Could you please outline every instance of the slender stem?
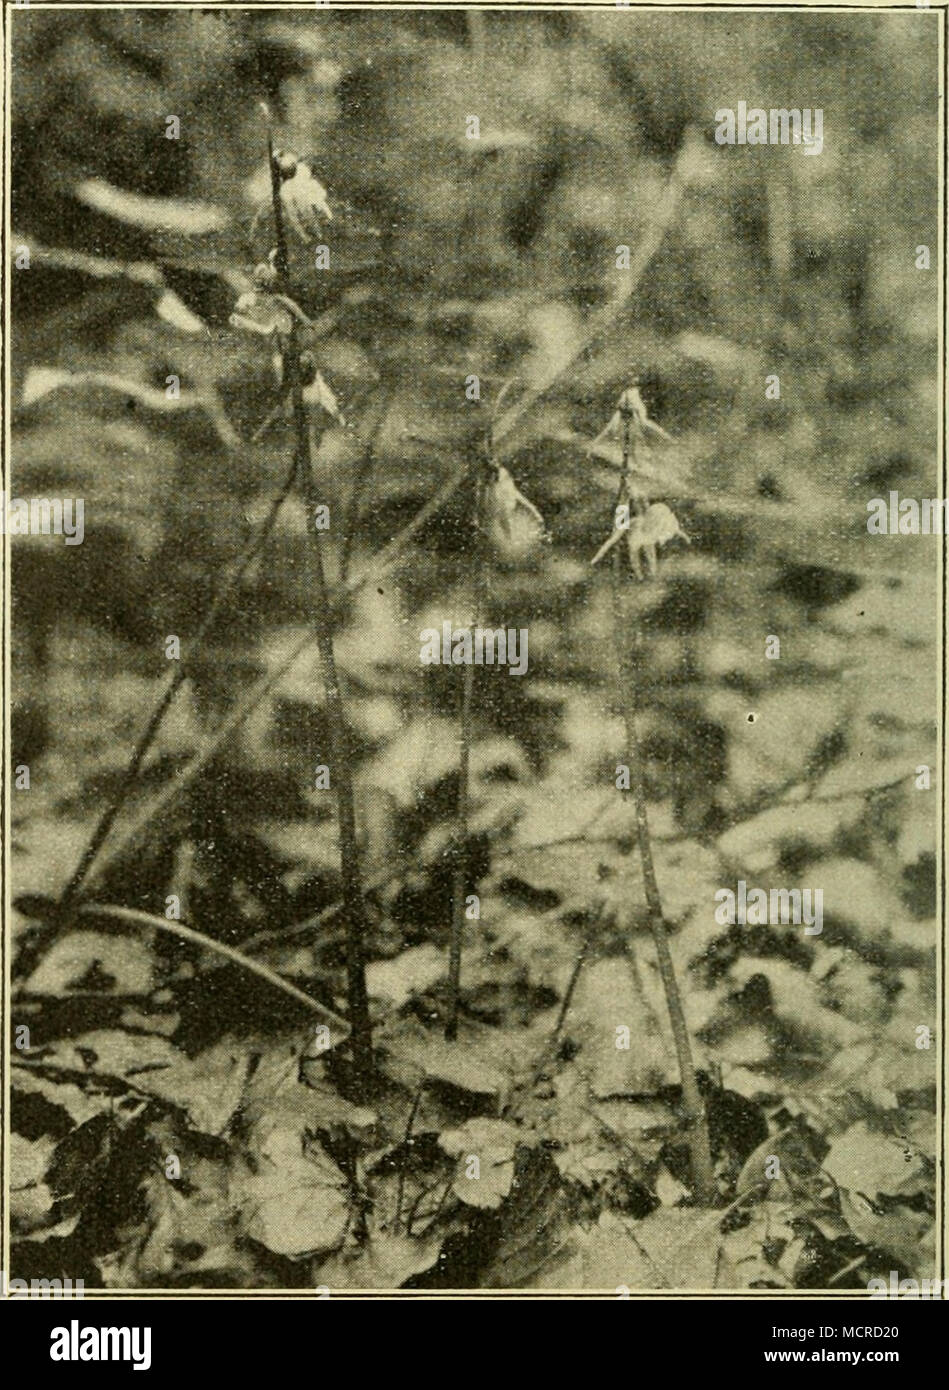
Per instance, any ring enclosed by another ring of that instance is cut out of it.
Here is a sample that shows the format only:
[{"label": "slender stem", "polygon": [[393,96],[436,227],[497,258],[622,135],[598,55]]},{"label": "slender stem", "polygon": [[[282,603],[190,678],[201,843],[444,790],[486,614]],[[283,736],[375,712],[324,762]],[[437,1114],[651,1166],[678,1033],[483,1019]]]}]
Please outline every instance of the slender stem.
[{"label": "slender stem", "polygon": [[267,144],[268,154],[268,165],[270,173],[272,206],[274,214],[276,250],[275,263],[278,285],[282,293],[290,297],[289,278],[289,259],[288,248],[281,197],[282,177],[275,156],[272,134],[269,127],[269,112],[265,105],[264,109],[268,122]]},{"label": "slender stem", "polygon": [[367,924],[357,839],[351,749],[335,658],[331,602],[323,564],[322,537],[316,523],[318,502],[311,464],[309,424],[301,384],[294,386],[293,410],[299,470],[313,547],[317,589],[314,613],[332,748],[332,779],[336,789],[343,906],[347,929],[347,970],[349,1022],[352,1030],[353,1096],[364,1100],[373,1088],[373,1061],[364,946]]},{"label": "slender stem", "polygon": [[[828,1281],[828,1287],[832,1287],[843,1279],[845,1276],[861,1266],[867,1261],[867,1257],[866,1253],[862,1253],[856,1257],[844,1266],[833,1276]],[[859,1288],[859,1284],[853,1286]]]},{"label": "slender stem", "polygon": [[[452,849],[452,916],[448,979],[448,1013],[445,1029],[446,1040],[453,1041],[458,1036],[460,980],[465,913],[466,890],[468,885],[468,833],[470,790],[470,762],[474,681],[474,661],[464,665],[461,696],[459,746],[459,774],[454,841]],[[476,497],[473,534],[476,550],[471,621],[473,629],[478,625],[483,604],[486,572],[484,550],[480,532],[482,483],[479,477],[476,484]]]},{"label": "slender stem", "polygon": [[577,956],[561,1005],[558,1016],[550,1041],[550,1046],[555,1045],[561,1034],[583,966],[587,958],[588,945],[584,944]]},{"label": "slender stem", "polygon": [[[318,524],[319,499],[314,478],[310,426],[300,368],[297,319],[293,320],[284,347],[284,378],[291,388],[296,482],[303,498],[314,560],[316,591],[313,616],[322,672],[331,746],[331,778],[336,790],[339,848],[346,937],[347,992],[352,1068],[347,1084],[353,1100],[365,1100],[374,1090],[371,1027],[365,969],[365,940],[367,923],[357,840],[351,749],[335,657],[332,607],[323,556],[323,536]],[[277,291],[293,300],[289,276],[288,247],[281,200],[281,176],[274,154],[272,135],[269,130],[267,139],[276,242]]]},{"label": "slender stem", "polygon": [[454,840],[452,851],[453,866],[452,879],[452,915],[448,979],[448,1015],[445,1027],[445,1038],[450,1041],[456,1039],[458,1030],[460,981],[468,862],[468,822],[472,703],[474,680],[474,664],[464,666],[461,696],[459,750],[459,773]]},{"label": "slender stem", "polygon": [[[614,547],[613,582],[614,639],[619,659],[620,691],[626,743],[626,760],[631,774],[631,790],[634,801],[638,844],[642,863],[644,887],[654,945],[674,1039],[691,1154],[694,1199],[701,1205],[711,1205],[717,1196],[705,1108],[698,1085],[687,1024],[670,948],[652,851],[642,759],[637,730],[637,679],[642,648],[642,629],[638,614],[629,601],[629,579],[623,568],[623,545]],[[631,414],[624,412],[623,465],[617,504],[630,506]]]},{"label": "slender stem", "polygon": [[423,1079],[417,1087],[410,1110],[403,1139],[402,1150],[400,1154],[396,1209],[393,1225],[393,1234],[398,1234],[404,1198],[406,1168],[408,1160],[408,1149],[411,1139],[412,1131],[422,1097],[425,1083]]}]

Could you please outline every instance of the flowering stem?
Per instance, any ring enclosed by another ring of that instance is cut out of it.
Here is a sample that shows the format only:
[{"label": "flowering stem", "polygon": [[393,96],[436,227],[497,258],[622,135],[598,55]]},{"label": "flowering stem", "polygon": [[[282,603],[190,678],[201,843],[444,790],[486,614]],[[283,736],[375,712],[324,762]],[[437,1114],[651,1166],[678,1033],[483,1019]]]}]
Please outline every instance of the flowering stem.
[{"label": "flowering stem", "polygon": [[[284,345],[284,378],[291,388],[295,474],[306,512],[308,533],[312,539],[316,585],[314,624],[320,658],[330,737],[332,768],[331,776],[336,792],[343,912],[346,925],[347,993],[352,1068],[346,1084],[352,1100],[367,1100],[374,1088],[374,1068],[365,963],[366,914],[357,840],[351,749],[335,657],[332,609],[323,556],[323,538],[318,523],[319,498],[314,477],[309,420],[304,394],[297,321],[294,317]],[[289,276],[288,247],[281,200],[281,174],[275,156],[272,135],[268,129],[267,145],[275,226],[277,293],[293,299]]]},{"label": "flowering stem", "polygon": [[473,664],[467,664],[463,672],[460,717],[459,757],[459,775],[454,840],[452,848],[452,914],[448,984],[448,1015],[445,1028],[445,1038],[452,1041],[457,1037],[459,1008],[460,979],[467,879],[468,855],[469,773],[470,766],[471,720],[474,674]]},{"label": "flowering stem", "polygon": [[[688,1030],[671,952],[652,852],[642,760],[637,729],[637,674],[641,664],[638,658],[642,649],[642,625],[630,602],[628,574],[624,573],[622,547],[614,548],[613,581],[614,642],[619,656],[620,692],[626,744],[626,761],[630,770],[631,790],[635,806],[637,837],[643,869],[644,888],[653,939],[676,1050],[691,1157],[694,1199],[701,1206],[713,1205],[716,1193],[707,1121],[697,1079]],[[631,413],[623,411],[623,466],[616,504],[630,506]]]},{"label": "flowering stem", "polygon": [[322,553],[322,537],[316,523],[319,501],[313,477],[308,417],[300,381],[293,388],[293,408],[298,474],[307,514],[308,529],[312,539],[317,587],[314,615],[327,709],[332,751],[332,778],[336,788],[343,905],[346,925],[348,1005],[353,1069],[350,1088],[354,1099],[366,1099],[373,1090],[373,1060],[364,950],[366,915],[357,843],[351,749],[335,659],[331,606]]},{"label": "flowering stem", "polygon": [[[452,916],[448,984],[448,1015],[445,1028],[445,1038],[451,1041],[458,1035],[460,980],[468,867],[470,760],[474,682],[474,666],[471,662],[464,666],[461,697],[459,751],[459,774],[455,829],[452,850]],[[473,532],[476,550],[472,609],[472,628],[478,625],[483,604],[486,575],[484,549],[481,534],[481,481],[479,477],[476,481],[476,496]]]},{"label": "flowering stem", "polygon": [[276,248],[275,267],[278,284],[285,295],[289,296],[289,254],[281,198],[282,177],[275,155],[272,133],[269,128],[269,111],[264,107],[268,120],[267,146],[268,152],[268,165],[271,181],[271,196],[274,215]]}]

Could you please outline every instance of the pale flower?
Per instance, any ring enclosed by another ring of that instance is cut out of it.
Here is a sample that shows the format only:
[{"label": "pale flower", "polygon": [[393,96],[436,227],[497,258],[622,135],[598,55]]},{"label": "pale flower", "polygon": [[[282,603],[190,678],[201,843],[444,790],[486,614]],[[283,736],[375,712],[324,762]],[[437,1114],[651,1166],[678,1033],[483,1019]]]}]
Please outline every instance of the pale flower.
[{"label": "pale flower", "polygon": [[640,434],[652,434],[668,442],[672,442],[671,437],[664,429],[649,418],[645,404],[638,388],[638,382],[634,379],[631,385],[622,392],[616,410],[605,427],[593,442],[591,448],[605,440],[618,440],[622,438],[624,420],[630,418]]},{"label": "pale flower", "polygon": [[229,321],[232,327],[267,337],[277,334],[287,335],[291,331],[293,320],[290,313],[278,297],[259,290],[252,290],[241,295],[235,305]]},{"label": "pale flower", "polygon": [[[314,175],[310,164],[289,152],[276,150],[273,157],[280,181],[280,206],[288,227],[306,245],[321,233],[321,223],[333,221],[333,215],[329,206],[327,190]],[[247,193],[255,209],[251,233],[255,231],[260,220],[272,212],[272,181],[269,167],[265,166],[249,183]]]},{"label": "pale flower", "polygon": [[280,189],[280,199],[287,222],[303,243],[309,243],[314,236],[320,236],[321,226],[320,218],[332,222],[332,213],[328,203],[327,190],[313,174],[309,164],[299,159],[291,176],[283,179]]},{"label": "pale flower", "polygon": [[519,491],[509,471],[501,465],[497,465],[493,479],[485,485],[482,498],[482,519],[485,532],[493,549],[501,559],[512,563],[527,557],[546,536],[544,520],[537,508]]},{"label": "pale flower", "polygon": [[631,517],[627,526],[617,526],[591,562],[595,565],[608,553],[621,537],[625,537],[631,568],[637,579],[655,575],[657,568],[659,547],[678,537],[689,543],[689,538],[682,530],[675,515],[669,507],[662,503],[653,503],[642,513]]}]

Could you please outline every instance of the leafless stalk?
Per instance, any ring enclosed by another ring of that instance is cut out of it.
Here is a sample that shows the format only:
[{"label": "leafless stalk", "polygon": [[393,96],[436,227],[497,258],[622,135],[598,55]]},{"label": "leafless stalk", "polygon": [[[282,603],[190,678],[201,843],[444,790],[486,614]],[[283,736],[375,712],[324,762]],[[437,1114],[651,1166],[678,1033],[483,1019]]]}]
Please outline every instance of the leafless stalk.
[{"label": "leafless stalk", "polygon": [[[335,656],[332,606],[323,554],[323,537],[317,521],[319,501],[313,470],[310,429],[301,368],[297,317],[292,318],[284,349],[284,373],[291,390],[296,482],[303,498],[312,545],[316,585],[313,619],[322,672],[331,745],[331,779],[336,791],[342,894],[347,932],[347,987],[352,1069],[347,1085],[354,1099],[366,1099],[374,1087],[371,1028],[365,970],[366,916],[357,838],[351,748]],[[293,301],[290,282],[288,246],[281,199],[281,172],[275,155],[272,136],[268,130],[268,151],[276,243],[275,265],[278,289],[286,300]]]},{"label": "leafless stalk", "polygon": [[[674,1039],[691,1152],[694,1196],[699,1205],[712,1205],[716,1193],[707,1122],[694,1065],[690,1039],[671,953],[652,851],[641,749],[637,731],[638,675],[642,642],[642,628],[638,612],[630,601],[630,575],[624,565],[623,546],[615,546],[613,558],[613,604],[614,642],[619,658],[619,690],[626,740],[626,762],[630,770],[631,794],[634,801],[636,825],[650,925]],[[627,409],[623,417],[623,466],[616,506],[632,507],[630,483],[632,415]]]}]

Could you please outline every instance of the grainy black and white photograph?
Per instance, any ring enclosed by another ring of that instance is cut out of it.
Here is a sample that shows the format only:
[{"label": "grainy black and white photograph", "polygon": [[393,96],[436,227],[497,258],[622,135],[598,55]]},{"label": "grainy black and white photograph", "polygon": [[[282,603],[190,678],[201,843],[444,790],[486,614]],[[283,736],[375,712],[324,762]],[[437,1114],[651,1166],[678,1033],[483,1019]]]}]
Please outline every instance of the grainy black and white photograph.
[{"label": "grainy black and white photograph", "polygon": [[[947,522],[942,453],[945,7],[569,5],[21,5],[5,6],[4,474],[4,1252],[3,1297],[281,1293],[322,1298],[764,1298],[944,1299],[941,1213],[943,576]],[[135,1329],[81,1327],[66,1313],[48,1352],[53,1362],[151,1358]],[[850,1340],[822,1359],[873,1359]]]}]

